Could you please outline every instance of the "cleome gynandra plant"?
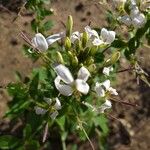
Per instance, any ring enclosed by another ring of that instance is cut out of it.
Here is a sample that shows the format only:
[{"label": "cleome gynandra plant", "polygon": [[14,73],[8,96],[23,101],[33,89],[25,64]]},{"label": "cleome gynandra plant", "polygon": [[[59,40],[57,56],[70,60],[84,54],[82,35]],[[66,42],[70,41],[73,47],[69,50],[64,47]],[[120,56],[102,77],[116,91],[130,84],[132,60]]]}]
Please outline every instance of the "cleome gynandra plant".
[{"label": "cleome gynandra plant", "polygon": [[[61,149],[66,150],[69,142],[69,136],[78,137],[82,140],[88,139],[92,149],[95,149],[89,137],[97,134],[100,142],[99,147],[102,149],[106,149],[104,142],[109,130],[108,129],[106,117],[110,115],[112,104],[113,101],[130,105],[134,105],[127,102],[123,102],[117,99],[118,92],[113,86],[111,81],[116,79],[116,74],[120,68],[120,58],[126,58],[130,64],[130,68],[124,70],[129,70],[133,72],[138,79],[141,79],[150,85],[147,79],[147,74],[143,71],[138,62],[136,54],[136,50],[142,46],[148,46],[148,44],[144,44],[145,40],[150,41],[150,15],[149,8],[145,8],[147,1],[122,0],[114,0],[113,3],[115,10],[108,10],[107,20],[109,24],[107,28],[93,29],[89,26],[85,27],[82,33],[73,30],[73,20],[71,16],[69,16],[66,24],[66,31],[62,31],[56,34],[50,35],[44,35],[38,32],[31,40],[25,33],[21,33],[22,38],[29,44],[28,49],[29,53],[36,55],[43,61],[42,66],[33,70],[32,75],[24,79],[19,75],[20,80],[16,83],[10,83],[7,87],[9,93],[13,98],[9,105],[9,110],[6,114],[6,116],[16,120],[19,118],[23,124],[23,133],[19,137],[5,136],[0,136],[0,142],[5,140],[13,144],[6,145],[12,149],[22,150],[25,149],[29,150],[46,149]],[[70,149],[79,149],[75,142]],[[123,28],[125,29],[123,34],[118,31]],[[54,144],[57,140],[62,142],[62,144]],[[103,5],[109,5],[105,1]]]}]

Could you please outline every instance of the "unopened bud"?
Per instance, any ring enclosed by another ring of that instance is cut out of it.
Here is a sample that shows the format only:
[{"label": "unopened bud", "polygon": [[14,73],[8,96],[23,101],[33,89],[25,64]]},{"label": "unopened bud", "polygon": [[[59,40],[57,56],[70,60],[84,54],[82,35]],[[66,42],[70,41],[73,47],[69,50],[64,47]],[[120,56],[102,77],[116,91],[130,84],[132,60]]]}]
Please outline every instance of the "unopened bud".
[{"label": "unopened bud", "polygon": [[96,65],[95,64],[91,64],[88,68],[89,72],[93,72],[91,73],[95,72],[96,68]]},{"label": "unopened bud", "polygon": [[81,38],[82,43],[82,47],[85,48],[88,41],[88,33],[86,32],[84,32],[82,36],[82,40]]},{"label": "unopened bud", "polygon": [[73,19],[71,15],[69,15],[67,20],[66,27],[66,36],[70,37],[72,33],[73,23]]},{"label": "unopened bud", "polygon": [[93,56],[95,55],[98,49],[98,46],[93,46],[90,51],[90,55]]},{"label": "unopened bud", "polygon": [[67,37],[66,36],[65,43],[65,48],[67,51],[70,50],[71,46],[71,40]]},{"label": "unopened bud", "polygon": [[86,65],[90,65],[94,63],[94,59],[92,57],[88,57],[90,58],[87,58],[86,63]]},{"label": "unopened bud", "polygon": [[58,50],[56,53],[56,58],[58,63],[63,64],[64,64],[64,61],[62,56],[60,52]]},{"label": "unopened bud", "polygon": [[70,58],[71,63],[74,67],[78,65],[78,58],[70,51],[68,51],[68,54]]},{"label": "unopened bud", "polygon": [[120,56],[120,51],[119,53],[118,51],[114,53],[110,58],[105,61],[103,67],[107,67],[113,65],[114,64],[119,60]]}]

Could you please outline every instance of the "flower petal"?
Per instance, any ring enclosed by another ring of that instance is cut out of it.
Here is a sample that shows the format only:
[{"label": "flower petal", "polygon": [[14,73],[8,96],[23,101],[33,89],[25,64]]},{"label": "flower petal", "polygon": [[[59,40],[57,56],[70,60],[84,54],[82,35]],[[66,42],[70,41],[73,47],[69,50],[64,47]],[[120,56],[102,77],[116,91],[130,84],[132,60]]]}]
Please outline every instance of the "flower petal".
[{"label": "flower petal", "polygon": [[48,44],[45,38],[41,33],[37,33],[33,39],[32,38],[31,42],[34,47],[39,49],[40,50],[44,51],[48,49]]},{"label": "flower petal", "polygon": [[79,69],[78,74],[78,79],[83,79],[81,80],[87,81],[90,75],[90,72],[83,66]]},{"label": "flower petal", "polygon": [[107,40],[108,34],[108,30],[106,28],[102,28],[101,33],[101,37],[104,42]]},{"label": "flower petal", "polygon": [[57,76],[54,81],[55,83],[55,85],[57,89],[60,93],[61,94],[65,96],[68,96],[72,95],[73,91],[72,87],[68,85],[62,84],[60,84],[60,82],[61,78],[58,76]]},{"label": "flower petal", "polygon": [[99,37],[98,33],[94,30],[92,30],[90,26],[86,26],[85,29],[85,30],[88,34],[90,39],[91,38],[94,37],[99,38]]},{"label": "flower petal", "polygon": [[105,103],[102,104],[98,109],[98,110],[100,113],[104,113],[105,110],[111,108],[112,106],[111,102],[108,100],[106,100]]},{"label": "flower petal", "polygon": [[98,46],[104,44],[104,42],[98,38],[95,38],[92,42],[94,46]]},{"label": "flower petal", "polygon": [[54,106],[54,107],[56,110],[60,110],[61,109],[61,105],[60,101],[57,97],[55,98],[56,102]]},{"label": "flower petal", "polygon": [[97,82],[96,81],[95,90],[98,96],[103,97],[105,96],[105,91],[102,87],[102,84],[101,84]]},{"label": "flower petal", "polygon": [[52,103],[52,99],[45,97],[42,99],[49,105],[53,104]]},{"label": "flower petal", "polygon": [[73,77],[69,69],[63,65],[61,64],[60,64],[55,67],[54,68],[57,74],[65,83],[70,84],[74,81]]},{"label": "flower petal", "polygon": [[141,13],[142,14],[140,14],[133,19],[132,22],[133,26],[137,28],[139,28],[143,26],[146,22],[145,16]]},{"label": "flower petal", "polygon": [[89,91],[89,86],[84,80],[78,79],[74,81],[76,82],[75,83],[77,90],[84,94],[87,94]]},{"label": "flower petal", "polygon": [[113,31],[108,31],[108,36],[106,40],[107,45],[108,44],[110,44],[115,40],[115,36],[117,34]]},{"label": "flower petal", "polygon": [[111,87],[107,90],[112,94],[114,95],[118,95],[117,91],[115,91],[117,90]]},{"label": "flower petal", "polygon": [[105,90],[108,90],[110,87],[110,80],[108,80],[104,81],[103,83],[101,83],[105,88]]},{"label": "flower petal", "polygon": [[130,17],[126,15],[126,16],[119,17],[118,20],[128,26],[130,26],[132,22],[131,23],[131,18]]},{"label": "flower petal", "polygon": [[35,113],[38,115],[44,115],[47,111],[47,110],[42,108],[38,106],[35,106],[34,109],[35,109]]},{"label": "flower petal", "polygon": [[47,40],[48,45],[50,45],[59,40],[65,36],[65,33],[63,32],[59,32],[61,33],[54,34],[46,38],[46,42]]},{"label": "flower petal", "polygon": [[112,71],[113,71],[113,67],[104,67],[103,70],[103,74],[107,75],[108,77],[111,70]]},{"label": "flower petal", "polygon": [[75,32],[73,32],[70,38],[72,43],[73,43],[77,40],[80,40],[81,34],[77,31]]},{"label": "flower petal", "polygon": [[58,113],[59,112],[55,111],[50,115],[51,119],[55,120],[58,115]]}]

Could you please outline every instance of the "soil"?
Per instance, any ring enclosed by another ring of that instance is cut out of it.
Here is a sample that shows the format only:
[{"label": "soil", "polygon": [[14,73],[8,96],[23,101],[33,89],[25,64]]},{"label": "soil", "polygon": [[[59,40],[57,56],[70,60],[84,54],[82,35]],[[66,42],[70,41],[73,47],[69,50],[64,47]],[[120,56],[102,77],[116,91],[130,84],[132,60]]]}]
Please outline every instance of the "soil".
[{"label": "soil", "polygon": [[[149,150],[150,148],[150,107],[150,89],[146,84],[142,82],[138,85],[137,84],[135,77],[131,72],[124,72],[122,73],[118,73],[117,79],[119,83],[115,86],[119,92],[119,99],[123,101],[130,101],[139,105],[136,107],[126,106],[119,103],[113,103],[113,111],[112,116],[114,116],[120,120],[114,119],[110,119],[110,126],[111,130],[108,138],[108,142],[110,149],[115,150]],[[24,42],[21,38],[19,34],[20,30],[24,30],[28,33],[32,34],[30,26],[30,22],[33,18],[33,16],[23,15],[16,19],[18,11],[20,7],[25,1],[9,0],[10,4],[2,3],[0,5],[0,67],[0,117],[2,117],[7,109],[7,103],[10,99],[5,91],[2,87],[5,87],[9,82],[13,82],[16,80],[15,75],[15,71],[19,72],[24,76],[28,75],[31,71],[33,67],[37,67],[39,63],[34,63],[24,56],[22,50],[22,45]],[[86,25],[91,24],[92,27],[99,26],[101,27],[106,25],[104,13],[105,13],[105,8],[98,6],[98,0],[56,0],[51,2],[51,6],[54,10],[54,15],[48,18],[55,21],[55,25],[49,33],[56,33],[64,30],[64,20],[66,20],[68,15],[72,15],[74,19],[74,31],[77,30],[82,31]],[[140,61],[142,67],[146,72],[150,74],[150,49],[144,48],[139,50],[137,55]],[[85,149],[90,150],[89,144],[87,143],[81,146],[81,150]],[[128,63],[123,59],[124,68],[128,67]],[[95,140],[93,138],[94,145],[97,145]],[[0,123],[3,122],[1,118]]]}]

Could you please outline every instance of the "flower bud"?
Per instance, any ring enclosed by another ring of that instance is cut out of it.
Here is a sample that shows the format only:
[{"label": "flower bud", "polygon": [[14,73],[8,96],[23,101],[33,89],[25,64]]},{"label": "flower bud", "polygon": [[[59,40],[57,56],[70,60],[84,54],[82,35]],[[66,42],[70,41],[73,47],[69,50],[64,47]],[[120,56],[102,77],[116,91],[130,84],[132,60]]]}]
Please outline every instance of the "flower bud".
[{"label": "flower bud", "polygon": [[73,19],[71,15],[69,15],[68,18],[66,25],[66,36],[70,37],[72,33],[73,23]]},{"label": "flower bud", "polygon": [[93,56],[94,56],[98,49],[98,46],[93,46],[90,50],[90,55]]},{"label": "flower bud", "polygon": [[86,65],[90,65],[94,63],[94,59],[92,57],[88,57],[90,58],[87,58],[86,63]]},{"label": "flower bud", "polygon": [[85,48],[88,41],[88,33],[86,32],[84,32],[82,36],[82,40],[81,38],[82,43],[82,47]]},{"label": "flower bud", "polygon": [[64,64],[64,61],[62,56],[60,52],[58,50],[56,53],[56,58],[58,63],[63,64]]},{"label": "flower bud", "polygon": [[67,51],[70,50],[71,46],[71,40],[67,37],[66,36],[65,43],[65,48]]},{"label": "flower bud", "polygon": [[113,65],[114,64],[119,60],[120,56],[120,51],[119,53],[118,51],[114,53],[110,58],[105,61],[103,67],[107,67]]},{"label": "flower bud", "polygon": [[68,51],[68,54],[70,58],[71,63],[74,67],[78,65],[78,58],[70,51]]},{"label": "flower bud", "polygon": [[92,72],[90,73],[95,72],[96,68],[96,65],[95,64],[91,64],[88,68],[89,72]]}]

